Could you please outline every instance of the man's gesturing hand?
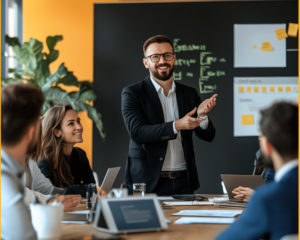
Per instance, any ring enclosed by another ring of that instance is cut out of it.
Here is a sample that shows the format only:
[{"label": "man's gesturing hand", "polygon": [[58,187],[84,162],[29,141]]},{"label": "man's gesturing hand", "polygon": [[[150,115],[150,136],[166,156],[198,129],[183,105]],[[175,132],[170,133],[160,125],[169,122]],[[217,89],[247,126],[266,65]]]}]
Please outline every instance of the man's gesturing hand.
[{"label": "man's gesturing hand", "polygon": [[215,94],[209,99],[207,99],[202,102],[199,106],[197,111],[197,115],[199,116],[203,115],[202,116],[207,114],[216,104],[216,98],[218,95],[219,94]]},{"label": "man's gesturing hand", "polygon": [[182,118],[176,121],[175,122],[175,127],[177,131],[182,130],[189,130],[194,129],[199,126],[199,125],[202,121],[192,117],[196,112],[197,108],[195,107],[192,111],[188,113]]}]

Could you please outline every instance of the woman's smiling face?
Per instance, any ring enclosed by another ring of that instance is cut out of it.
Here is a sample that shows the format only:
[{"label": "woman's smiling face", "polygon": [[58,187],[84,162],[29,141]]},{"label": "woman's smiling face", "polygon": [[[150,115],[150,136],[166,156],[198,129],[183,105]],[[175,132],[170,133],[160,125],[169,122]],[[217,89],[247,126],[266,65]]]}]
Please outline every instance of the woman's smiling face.
[{"label": "woman's smiling face", "polygon": [[82,143],[83,141],[82,134],[83,130],[83,126],[81,124],[81,120],[78,116],[77,112],[74,110],[68,110],[65,115],[61,123],[61,130],[57,130],[60,132],[60,135],[65,143]]}]

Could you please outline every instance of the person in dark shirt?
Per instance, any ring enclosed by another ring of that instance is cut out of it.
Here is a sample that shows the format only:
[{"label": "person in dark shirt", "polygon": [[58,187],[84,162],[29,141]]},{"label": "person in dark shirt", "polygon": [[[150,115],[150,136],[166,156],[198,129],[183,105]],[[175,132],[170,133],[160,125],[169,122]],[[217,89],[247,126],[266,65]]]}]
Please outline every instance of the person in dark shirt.
[{"label": "person in dark shirt", "polygon": [[[266,184],[273,182],[275,174],[274,167],[270,162],[270,165],[268,166],[267,167],[264,158],[260,149],[256,152],[256,155],[254,163],[254,168],[253,175],[260,175],[263,177]],[[235,194],[234,198],[238,200],[249,201],[250,197],[253,195],[254,191],[255,190],[248,187],[239,186],[239,187],[234,189],[231,193]]]},{"label": "person in dark shirt", "polygon": [[265,183],[269,183],[274,181],[275,172],[274,170],[274,166],[266,166],[261,150],[259,149],[256,153],[255,161],[254,162],[254,166],[253,175],[261,175],[264,179]]},{"label": "person in dark shirt", "polygon": [[38,165],[41,171],[52,183],[55,187],[64,188],[74,185],[78,185],[79,184],[84,185],[92,183],[95,183],[95,181],[92,170],[85,152],[81,149],[73,146],[77,143],[82,143],[83,141],[82,135],[83,127],[76,111],[69,105],[56,105],[48,110],[44,115],[44,119],[42,121],[42,149]]}]

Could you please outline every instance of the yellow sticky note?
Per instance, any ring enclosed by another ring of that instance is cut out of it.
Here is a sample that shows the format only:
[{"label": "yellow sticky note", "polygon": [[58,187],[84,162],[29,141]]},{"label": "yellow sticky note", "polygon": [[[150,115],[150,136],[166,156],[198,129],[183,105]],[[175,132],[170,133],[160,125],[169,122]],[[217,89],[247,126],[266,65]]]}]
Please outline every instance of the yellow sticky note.
[{"label": "yellow sticky note", "polygon": [[262,91],[265,92],[267,91],[267,87],[262,87]]},{"label": "yellow sticky note", "polygon": [[259,92],[259,87],[254,87],[254,92]]},{"label": "yellow sticky note", "polygon": [[253,125],[254,123],[253,115],[242,115],[241,117],[241,121],[242,125]]},{"label": "yellow sticky note", "polygon": [[261,51],[272,51],[273,49],[270,42],[263,42],[261,47]]},{"label": "yellow sticky note", "polygon": [[298,28],[298,24],[293,23],[289,23],[288,31],[288,35],[293,37],[297,37]]},{"label": "yellow sticky note", "polygon": [[285,29],[284,28],[280,28],[280,29],[275,30],[276,35],[278,40],[281,40],[287,38],[288,36],[286,33]]},{"label": "yellow sticky note", "polygon": [[275,87],[273,86],[274,87],[270,87],[270,92],[275,92]]},{"label": "yellow sticky note", "polygon": [[247,92],[251,92],[251,87],[247,87]]},{"label": "yellow sticky note", "polygon": [[286,89],[287,92],[290,92],[291,91],[291,87],[287,86]]},{"label": "yellow sticky note", "polygon": [[283,91],[283,87],[279,86],[281,87],[278,87],[278,91],[281,92]]},{"label": "yellow sticky note", "polygon": [[244,92],[244,87],[239,87],[238,90],[239,88],[239,92]]}]

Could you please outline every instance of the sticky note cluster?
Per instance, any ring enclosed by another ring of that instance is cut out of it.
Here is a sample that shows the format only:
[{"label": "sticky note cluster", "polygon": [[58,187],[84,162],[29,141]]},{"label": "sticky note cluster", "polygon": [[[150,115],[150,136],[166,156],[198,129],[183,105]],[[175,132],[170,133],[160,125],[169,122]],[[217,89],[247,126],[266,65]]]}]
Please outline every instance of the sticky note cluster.
[{"label": "sticky note cluster", "polygon": [[[288,38],[289,36],[292,37],[297,37],[298,31],[298,24],[296,23],[289,23],[288,30],[288,32],[286,32],[285,28],[276,29],[275,32],[277,39],[280,40]],[[263,42],[261,47],[261,51],[273,51],[273,46],[272,48],[271,42]],[[255,49],[258,47],[255,45],[253,45],[252,48]]]},{"label": "sticky note cluster", "polygon": [[270,42],[263,42],[261,47],[261,51],[272,51],[273,49]]},{"label": "sticky note cluster", "polygon": [[[238,87],[239,94],[240,93],[242,94],[247,93],[245,92],[250,93],[252,92],[252,89],[254,93],[259,93],[260,91],[260,87],[256,86],[252,87],[254,88],[247,86],[249,87],[245,87],[247,88],[240,86],[242,87]],[[291,92],[293,87],[287,86],[284,88],[283,86],[278,86],[278,92],[283,92],[285,88],[285,91],[287,92]],[[264,86],[261,87],[261,92],[266,93],[268,92],[268,87]],[[274,86],[270,86],[270,92],[274,92],[276,91],[276,87]],[[297,90],[296,86],[295,88],[294,86],[294,90]],[[246,88],[246,92],[245,91]]]},{"label": "sticky note cluster", "polygon": [[282,28],[275,30],[275,34],[276,34],[278,40],[281,40],[287,38],[289,36],[293,37],[297,37],[298,29],[298,24],[294,23],[289,23],[288,30],[287,34],[284,28]]}]

